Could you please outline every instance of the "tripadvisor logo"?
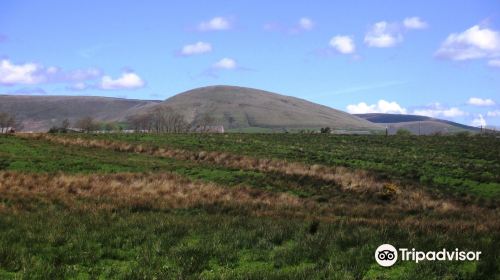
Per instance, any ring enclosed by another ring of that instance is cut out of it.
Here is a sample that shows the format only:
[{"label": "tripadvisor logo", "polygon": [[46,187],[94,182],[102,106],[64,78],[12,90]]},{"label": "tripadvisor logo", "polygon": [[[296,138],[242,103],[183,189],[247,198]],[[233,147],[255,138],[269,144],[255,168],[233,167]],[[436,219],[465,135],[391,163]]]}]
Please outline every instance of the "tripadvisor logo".
[{"label": "tripadvisor logo", "polygon": [[461,251],[457,248],[451,251],[444,249],[437,251],[419,251],[414,248],[410,250],[406,248],[399,248],[399,251],[393,246],[389,244],[383,244],[378,247],[375,252],[375,259],[380,266],[389,267],[393,265],[397,262],[398,258],[402,261],[411,261],[418,263],[421,261],[478,261],[481,254],[481,251]]}]

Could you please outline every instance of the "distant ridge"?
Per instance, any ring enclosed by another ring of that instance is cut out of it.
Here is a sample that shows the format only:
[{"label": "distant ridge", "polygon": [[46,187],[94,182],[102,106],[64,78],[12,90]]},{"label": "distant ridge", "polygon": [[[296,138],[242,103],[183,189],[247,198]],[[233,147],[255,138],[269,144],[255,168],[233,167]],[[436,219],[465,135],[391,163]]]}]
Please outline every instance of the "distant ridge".
[{"label": "distant ridge", "polygon": [[359,117],[378,124],[386,125],[389,127],[390,133],[394,133],[399,129],[406,129],[415,134],[430,134],[439,132],[444,133],[454,133],[462,131],[478,132],[481,128],[470,126],[446,120],[417,115],[390,114],[378,113],[370,113],[368,114],[355,114]]},{"label": "distant ridge", "polygon": [[119,98],[88,96],[42,96],[0,95],[0,112],[6,112],[13,115],[23,123],[23,131],[46,131],[51,127],[55,125],[60,125],[62,121],[67,118],[72,122],[84,117],[89,116],[101,121],[118,121],[123,120],[129,115],[135,114],[140,110],[144,110],[160,102],[161,101],[136,100]]},{"label": "distant ridge", "polygon": [[63,120],[67,118],[72,123],[86,116],[90,116],[99,121],[125,121],[128,116],[151,112],[155,106],[166,106],[183,115],[187,122],[194,122],[207,115],[211,116],[215,121],[217,125],[223,125],[226,131],[256,132],[277,131],[295,131],[303,129],[312,129],[317,130],[322,127],[329,127],[334,130],[357,131],[369,132],[382,130],[383,126],[345,112],[301,99],[261,90],[242,87],[221,85],[204,87],[191,90],[178,94],[164,101],[150,100],[143,100],[90,96],[66,96],[0,95],[0,112],[6,112],[13,115],[24,124],[23,131],[47,131],[50,127],[60,125]]}]

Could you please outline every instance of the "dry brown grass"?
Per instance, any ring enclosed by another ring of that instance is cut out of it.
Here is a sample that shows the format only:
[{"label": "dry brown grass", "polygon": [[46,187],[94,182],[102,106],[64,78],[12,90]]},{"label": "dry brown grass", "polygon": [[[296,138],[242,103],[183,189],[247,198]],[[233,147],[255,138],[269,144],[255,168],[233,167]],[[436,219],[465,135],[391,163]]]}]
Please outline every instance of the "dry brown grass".
[{"label": "dry brown grass", "polygon": [[278,172],[287,175],[307,176],[328,182],[332,182],[343,189],[356,192],[384,192],[387,185],[394,184],[390,182],[376,179],[371,173],[363,170],[352,170],[341,166],[333,167],[315,164],[316,165],[310,165],[282,160],[257,158],[220,152],[208,152],[204,151],[196,152],[178,149],[158,148],[140,144],[138,145],[116,141],[76,138],[71,138],[46,134],[17,134],[23,137],[47,140],[54,143],[65,145],[75,145],[86,147],[101,148],[124,152],[145,153],[157,156],[215,164],[228,167],[249,170],[255,170],[265,172]]},{"label": "dry brown grass", "polygon": [[0,176],[0,196],[16,200],[23,199],[42,198],[51,201],[57,200],[68,207],[81,207],[77,201],[98,201],[101,207],[110,208],[131,207],[149,209],[170,209],[204,207],[215,205],[226,207],[238,207],[242,206],[246,209],[265,209],[272,210],[281,209],[286,210],[299,207],[301,203],[298,198],[285,193],[271,193],[249,188],[226,188],[209,183],[193,182],[177,175],[168,173],[158,174],[149,174],[127,173],[100,175],[35,174],[29,174],[13,172],[2,172]]},{"label": "dry brown grass", "polygon": [[420,188],[405,186],[396,182],[378,179],[371,173],[364,170],[352,170],[341,166],[335,167],[324,166],[319,164],[309,165],[281,160],[256,158],[220,152],[208,152],[204,151],[196,152],[178,149],[170,149],[153,147],[145,145],[137,145],[116,141],[64,137],[47,134],[21,134],[21,137],[40,139],[63,145],[75,145],[84,147],[110,149],[122,152],[144,153],[156,156],[214,164],[227,167],[265,172],[276,172],[287,175],[300,176],[305,176],[336,184],[342,191],[364,194],[368,193],[375,196],[389,201],[405,210],[431,210],[445,212],[459,208],[454,201],[444,201],[440,199],[436,199]]},{"label": "dry brown grass", "polygon": [[[320,203],[312,199],[299,198],[289,194],[272,192],[245,187],[228,188],[214,184],[192,181],[173,174],[149,174],[127,173],[100,175],[35,174],[11,172],[0,172],[0,202],[0,212],[25,211],[35,207],[40,203],[57,204],[72,209],[87,211],[114,210],[119,209],[149,210],[198,208],[206,211],[221,212],[233,211],[232,213],[271,216],[285,218],[293,218],[312,219],[333,222],[344,222],[389,227],[393,226],[417,228],[426,231],[439,229],[457,231],[471,230],[478,231],[500,230],[499,213],[494,211],[475,207],[454,207],[444,209],[449,202],[442,201],[442,208],[425,207],[414,202],[405,205],[393,202],[382,204],[371,201],[361,201],[356,202],[339,200]],[[486,216],[491,218],[488,222],[482,220]]]}]

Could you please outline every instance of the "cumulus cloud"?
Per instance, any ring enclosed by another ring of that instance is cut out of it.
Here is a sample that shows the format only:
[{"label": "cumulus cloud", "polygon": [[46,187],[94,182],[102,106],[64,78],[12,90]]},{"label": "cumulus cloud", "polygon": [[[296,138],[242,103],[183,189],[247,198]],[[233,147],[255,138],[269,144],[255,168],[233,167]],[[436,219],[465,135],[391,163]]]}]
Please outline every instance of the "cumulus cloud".
[{"label": "cumulus cloud", "polygon": [[207,21],[201,22],[198,26],[198,30],[201,31],[215,31],[228,30],[232,28],[231,23],[229,19],[227,18],[218,16],[211,19]]},{"label": "cumulus cloud", "polygon": [[329,43],[331,47],[335,48],[339,53],[346,54],[351,54],[355,52],[355,44],[351,36],[343,36],[339,35],[332,38]]},{"label": "cumulus cloud", "polygon": [[496,104],[492,99],[485,99],[474,97],[470,97],[467,102],[469,105],[480,106],[492,106]]},{"label": "cumulus cloud", "polygon": [[214,69],[233,70],[237,68],[237,63],[234,59],[228,58],[223,58],[212,65]]},{"label": "cumulus cloud", "polygon": [[[27,84],[36,84],[44,82],[46,79],[46,75],[50,73],[46,68],[38,64],[33,63],[15,64],[9,60],[5,59],[0,61],[0,84],[4,85]],[[49,69],[52,71],[54,69]]]},{"label": "cumulus cloud", "polygon": [[472,120],[471,125],[473,126],[480,127],[478,126],[484,127],[488,126],[487,125],[486,121],[481,113],[477,117]]},{"label": "cumulus cloud", "polygon": [[314,26],[314,22],[309,18],[305,17],[303,17],[299,19],[299,21],[298,25],[300,29],[305,30],[312,30]]},{"label": "cumulus cloud", "polygon": [[188,56],[200,54],[208,53],[212,51],[212,44],[200,41],[193,44],[189,44],[182,47],[180,54],[184,56]]},{"label": "cumulus cloud", "polygon": [[452,118],[457,117],[464,116],[468,115],[468,113],[463,111],[460,109],[456,107],[452,107],[450,108],[443,106],[439,103],[435,103],[423,108],[419,109],[415,109],[412,114],[437,118],[438,117],[443,117]]},{"label": "cumulus cloud", "polygon": [[460,33],[453,33],[449,35],[436,52],[436,56],[443,58],[460,61],[474,59],[490,57],[491,58],[500,56],[500,36],[499,32],[494,30],[477,25],[476,25]]},{"label": "cumulus cloud", "polygon": [[69,71],[64,71],[58,67],[52,66],[47,67],[40,64],[30,62],[21,64],[12,63],[10,60],[5,59],[0,61],[0,85],[29,85],[45,83],[54,83],[69,82],[82,81],[94,79],[102,75],[100,70],[95,68],[80,69]]},{"label": "cumulus cloud", "polygon": [[402,114],[406,114],[407,110],[399,105],[397,102],[390,102],[383,100],[379,100],[376,104],[368,105],[367,103],[363,102],[357,104],[347,105],[347,111],[352,114],[378,113],[385,113]]},{"label": "cumulus cloud", "polygon": [[428,24],[424,21],[422,20],[418,17],[408,17],[403,20],[403,24],[405,28],[410,29],[424,29],[428,27]]},{"label": "cumulus cloud", "polygon": [[102,77],[99,86],[100,89],[108,90],[121,89],[135,89],[144,87],[145,83],[136,73],[132,72],[125,72],[119,78],[115,79],[107,75]]},{"label": "cumulus cloud", "polygon": [[500,59],[493,59],[488,61],[488,65],[492,67],[499,67],[500,69]]},{"label": "cumulus cloud", "polygon": [[392,47],[403,41],[403,37],[401,33],[397,24],[391,24],[385,21],[381,21],[376,23],[371,26],[365,36],[364,41],[368,46],[373,47],[383,48]]},{"label": "cumulus cloud", "polygon": [[488,117],[500,117],[500,110],[497,110],[493,111],[488,111],[487,114]]}]

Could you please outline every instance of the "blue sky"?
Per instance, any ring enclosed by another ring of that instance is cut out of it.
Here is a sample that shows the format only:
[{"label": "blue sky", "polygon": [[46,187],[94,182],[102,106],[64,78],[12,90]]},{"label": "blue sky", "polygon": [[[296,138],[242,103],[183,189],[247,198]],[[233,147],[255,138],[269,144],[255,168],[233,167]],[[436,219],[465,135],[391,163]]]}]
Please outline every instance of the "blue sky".
[{"label": "blue sky", "polygon": [[63,95],[92,95],[147,99],[162,99],[192,88],[216,84],[225,84],[253,87],[302,98],[353,113],[371,112],[416,113],[477,125],[483,124],[500,126],[500,1],[313,1],[240,1],[236,0],[194,1],[41,1],[5,0],[0,2],[0,93],[10,94]]}]

